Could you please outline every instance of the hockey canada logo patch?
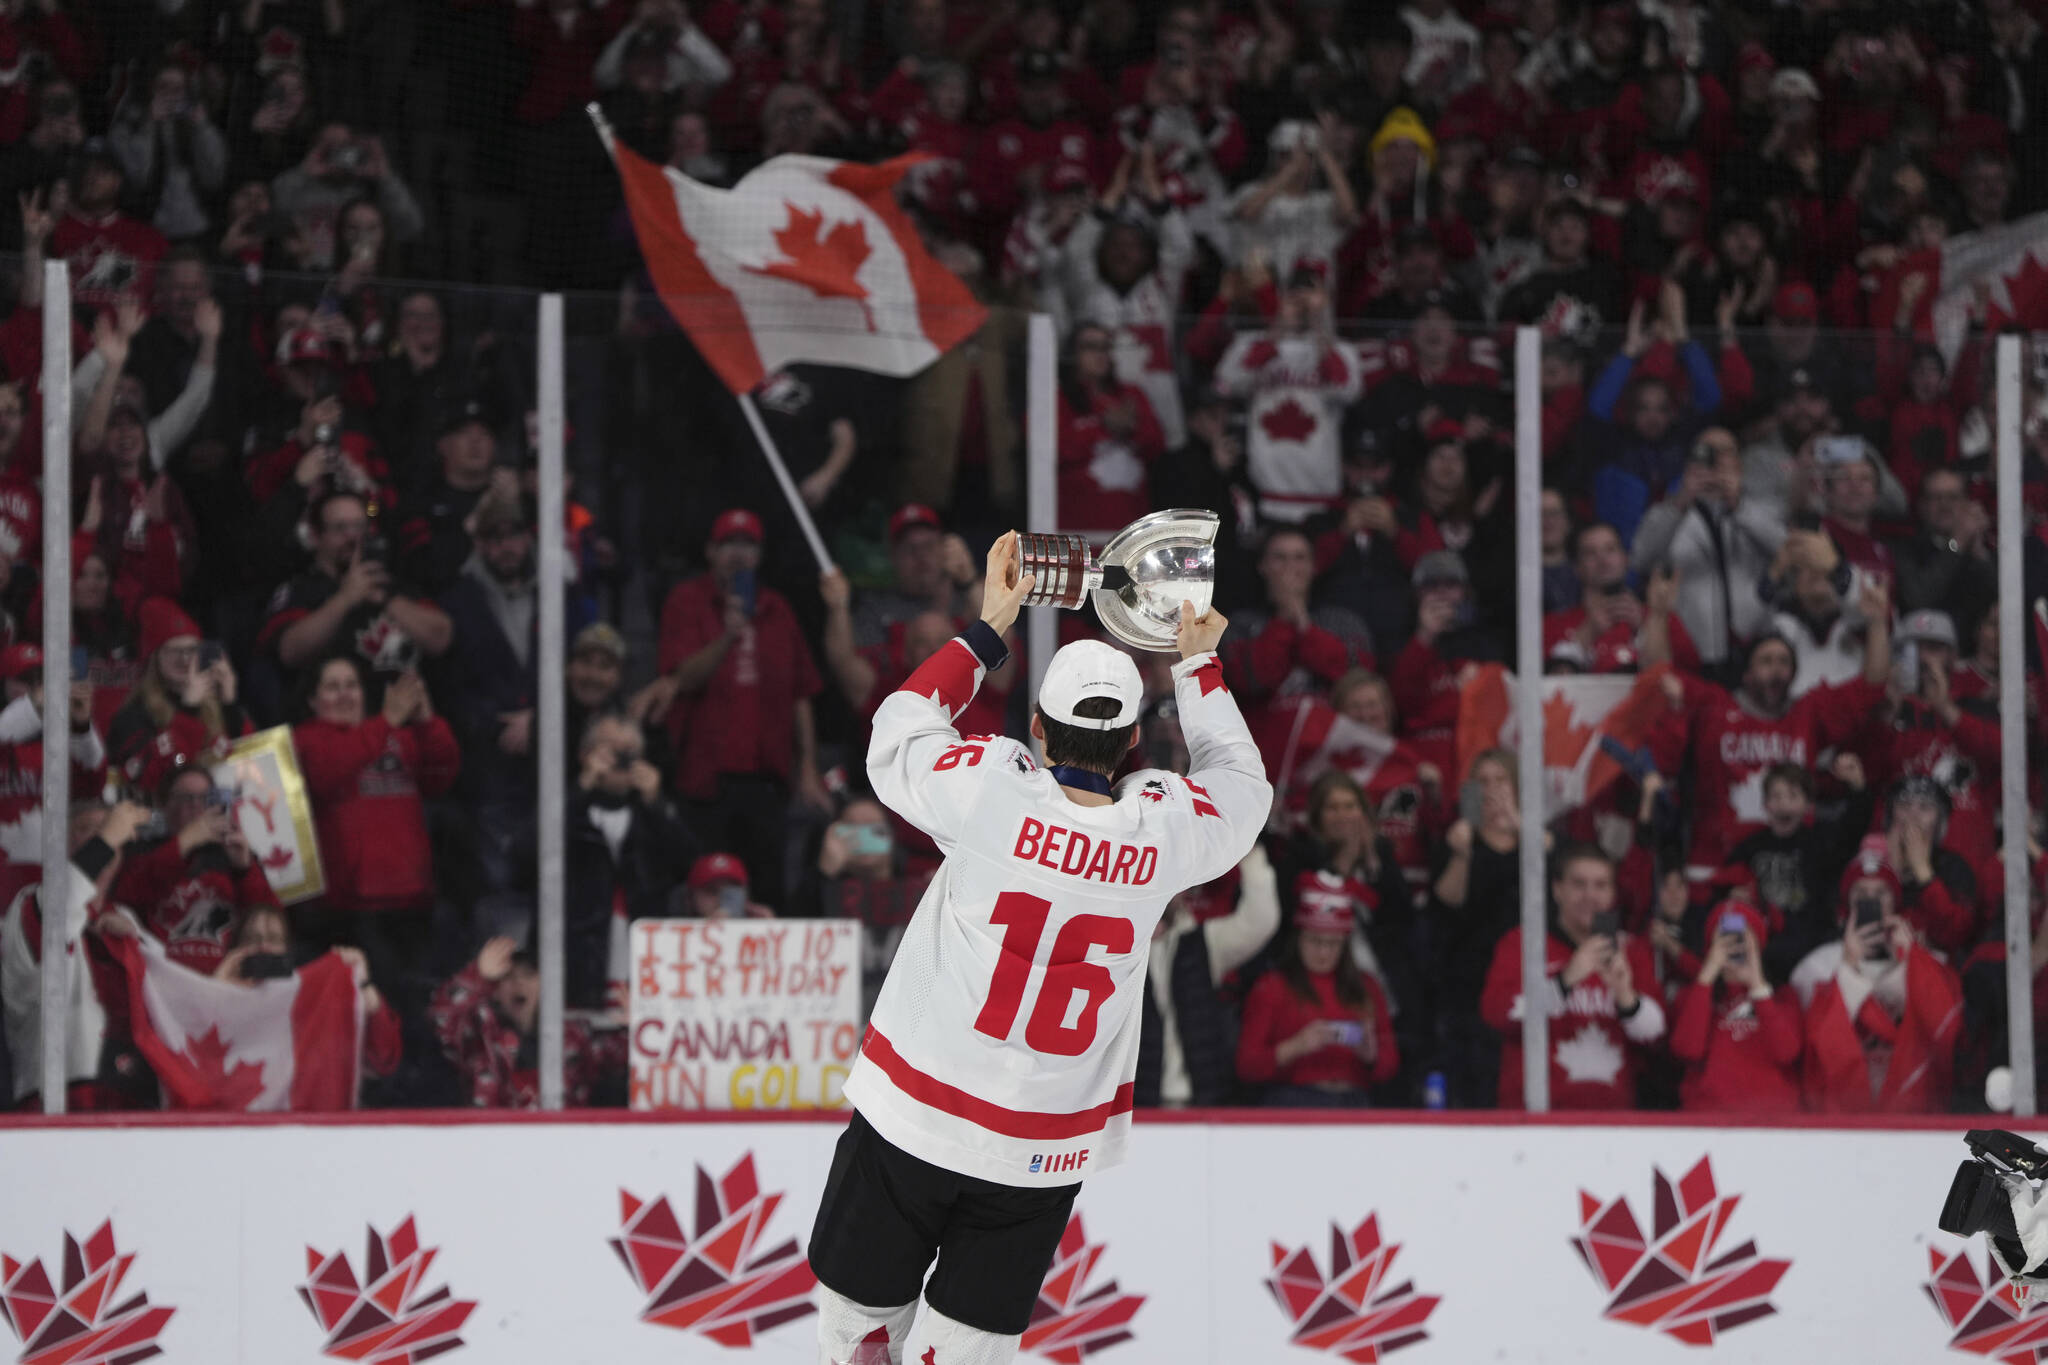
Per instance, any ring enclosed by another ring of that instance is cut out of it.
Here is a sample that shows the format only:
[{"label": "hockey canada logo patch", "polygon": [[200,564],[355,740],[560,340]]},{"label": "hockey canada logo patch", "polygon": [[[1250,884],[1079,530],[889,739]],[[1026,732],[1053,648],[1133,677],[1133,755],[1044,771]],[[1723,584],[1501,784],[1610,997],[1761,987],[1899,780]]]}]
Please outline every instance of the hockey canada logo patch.
[{"label": "hockey canada logo patch", "polygon": [[111,1221],[102,1224],[82,1245],[69,1233],[65,1233],[61,1289],[54,1287],[39,1258],[24,1264],[0,1254],[0,1311],[23,1346],[18,1365],[129,1365],[163,1353],[156,1340],[176,1310],[169,1306],[150,1306],[144,1292],[123,1300],[118,1295],[137,1255],[117,1253]]},{"label": "hockey canada logo patch", "polygon": [[1708,1158],[1704,1157],[1675,1185],[1654,1167],[1653,1235],[1645,1238],[1625,1196],[1603,1203],[1581,1190],[1581,1228],[1570,1242],[1609,1297],[1602,1314],[1607,1319],[1653,1329],[1690,1345],[1711,1345],[1720,1333],[1775,1312],[1768,1298],[1791,1264],[1790,1259],[1762,1258],[1749,1240],[1716,1258],[1714,1254],[1741,1196],[1718,1194]]},{"label": "hockey canada logo patch", "polygon": [[1273,1270],[1264,1282],[1295,1326],[1290,1339],[1295,1346],[1326,1351],[1361,1365],[1372,1365],[1396,1350],[1427,1338],[1424,1326],[1443,1296],[1418,1294],[1410,1280],[1386,1287],[1400,1245],[1382,1241],[1375,1212],[1348,1233],[1333,1222],[1331,1272],[1327,1283],[1307,1246],[1290,1250],[1275,1242],[1271,1246]]},{"label": "hockey canada logo patch", "polygon": [[2048,1304],[2036,1299],[2022,1305],[2012,1285],[1989,1264],[1981,1276],[1965,1243],[1949,1253],[1929,1247],[1930,1274],[1923,1288],[1950,1330],[1949,1350],[1998,1360],[2003,1365],[2036,1365],[2048,1348]]},{"label": "hockey canada logo patch", "polygon": [[621,1234],[609,1241],[645,1298],[640,1321],[698,1333],[726,1346],[749,1347],[757,1334],[814,1311],[811,1296],[817,1281],[794,1238],[762,1253],[755,1250],[783,1195],[761,1192],[750,1152],[717,1181],[698,1166],[692,1229],[686,1232],[665,1195],[648,1204],[621,1190]]},{"label": "hockey canada logo patch", "polygon": [[1084,1358],[1134,1336],[1128,1327],[1145,1298],[1141,1295],[1120,1293],[1114,1279],[1089,1289],[1088,1282],[1107,1248],[1087,1241],[1079,1213],[1070,1218],[1022,1339],[1022,1349],[1061,1365],[1080,1365]]},{"label": "hockey canada logo patch", "polygon": [[368,1228],[364,1282],[359,1285],[345,1252],[326,1254],[307,1247],[308,1276],[297,1291],[326,1335],[321,1354],[337,1360],[362,1361],[372,1365],[414,1365],[462,1346],[459,1331],[477,1305],[475,1301],[455,1301],[446,1285],[426,1293],[422,1286],[439,1250],[421,1246],[413,1217],[409,1216],[388,1235]]}]

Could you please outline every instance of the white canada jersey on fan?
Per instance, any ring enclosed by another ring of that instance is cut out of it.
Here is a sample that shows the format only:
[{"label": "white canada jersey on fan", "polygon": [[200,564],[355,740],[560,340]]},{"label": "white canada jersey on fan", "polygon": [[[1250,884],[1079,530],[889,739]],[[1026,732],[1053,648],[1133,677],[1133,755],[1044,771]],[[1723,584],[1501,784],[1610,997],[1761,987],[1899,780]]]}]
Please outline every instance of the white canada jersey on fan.
[{"label": "white canada jersey on fan", "polygon": [[[965,638],[955,638],[927,660],[877,709],[868,757],[868,777],[883,803],[935,839],[945,856],[900,943],[845,1090],[853,1105],[886,1140],[916,1157],[961,1174],[1016,1186],[1069,1185],[1121,1161],[1129,1135],[1149,938],[1173,895],[1223,874],[1247,853],[1270,814],[1271,792],[1260,755],[1212,652],[1182,661],[1172,670],[1191,774],[1148,769],[1123,778],[1110,805],[1084,806],[1071,801],[1021,744],[1003,737],[959,735],[953,725],[985,677],[984,662]],[[976,622],[989,662],[1001,664],[1000,643]]]}]

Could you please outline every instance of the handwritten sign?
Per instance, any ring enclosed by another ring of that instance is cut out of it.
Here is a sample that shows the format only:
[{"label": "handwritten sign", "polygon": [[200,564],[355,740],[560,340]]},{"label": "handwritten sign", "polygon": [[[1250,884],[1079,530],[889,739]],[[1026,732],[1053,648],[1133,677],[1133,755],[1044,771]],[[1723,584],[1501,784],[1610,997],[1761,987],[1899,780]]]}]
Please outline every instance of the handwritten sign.
[{"label": "handwritten sign", "polygon": [[281,904],[291,905],[319,896],[325,888],[316,831],[290,728],[279,726],[240,738],[211,772],[215,785],[235,794],[234,818]]},{"label": "handwritten sign", "polygon": [[861,1013],[860,925],[852,920],[642,920],[631,925],[630,1036],[630,1104],[634,1109],[838,1109],[846,1106],[842,1088],[859,1044]]}]

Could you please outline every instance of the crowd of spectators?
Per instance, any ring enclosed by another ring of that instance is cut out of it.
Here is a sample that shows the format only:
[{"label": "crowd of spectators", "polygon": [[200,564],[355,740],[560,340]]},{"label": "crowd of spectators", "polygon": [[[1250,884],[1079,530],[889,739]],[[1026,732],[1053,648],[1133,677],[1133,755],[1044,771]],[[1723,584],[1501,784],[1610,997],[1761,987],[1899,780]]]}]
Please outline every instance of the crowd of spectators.
[{"label": "crowd of spectators", "polygon": [[[2048,52],[2036,3],[1482,0],[1004,0],[248,0],[237,4],[27,0],[0,11],[0,371],[0,971],[12,1101],[35,1102],[43,536],[72,535],[74,837],[94,898],[75,908],[74,1100],[156,1104],[97,935],[115,903],[188,969],[235,976],[252,954],[347,952],[375,1031],[368,1103],[534,1103],[538,535],[568,538],[568,1085],[577,1101],[621,1103],[626,923],[649,916],[844,916],[862,920],[869,999],[939,854],[863,789],[867,716],[974,608],[982,546],[1023,519],[1023,313],[1055,319],[1060,524],[1105,533],[1156,506],[1215,508],[1226,674],[1280,788],[1269,836],[1238,871],[1175,900],[1153,943],[1138,1091],[1145,1104],[1519,1105],[1523,1013],[1549,1015],[1554,1104],[1849,1112],[1976,1108],[2004,1051],[2003,860],[2044,856],[2000,847],[1991,341],[2016,292],[1944,278],[1944,244],[2048,207]],[[820,577],[731,400],[655,297],[584,106],[595,100],[622,142],[696,179],[727,185],[767,156],[922,154],[900,193],[938,257],[992,307],[981,333],[911,381],[792,365],[755,397],[842,569]],[[1518,753],[1494,748],[1460,766],[1459,721],[1474,668],[1515,658],[1512,328],[1540,328],[1543,656],[1551,672],[1644,675],[1652,716],[1622,775],[1583,808],[1548,811],[1547,990],[1531,1005],[1520,982]],[[291,726],[327,885],[283,912],[209,769],[244,735]],[[500,285],[572,289],[568,524],[535,525],[532,297]],[[71,267],[73,526],[41,524],[43,261]],[[2028,601],[2048,595],[2048,347],[2029,343],[2023,390]],[[959,724],[1021,735],[1029,719],[1019,648]],[[1186,763],[1162,659],[1152,658],[1142,763]]]}]

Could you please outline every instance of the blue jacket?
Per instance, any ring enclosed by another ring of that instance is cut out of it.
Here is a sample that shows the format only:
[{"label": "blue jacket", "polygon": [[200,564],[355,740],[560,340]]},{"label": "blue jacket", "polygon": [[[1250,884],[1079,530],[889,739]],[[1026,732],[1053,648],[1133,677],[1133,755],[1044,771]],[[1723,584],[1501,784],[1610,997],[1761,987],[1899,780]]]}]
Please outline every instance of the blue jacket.
[{"label": "blue jacket", "polygon": [[[1638,524],[1650,504],[1666,495],[1679,480],[1694,440],[1720,406],[1722,396],[1712,359],[1697,342],[1687,341],[1677,352],[1686,370],[1691,390],[1690,411],[1678,419],[1660,442],[1644,442],[1631,433],[1615,427],[1615,444],[1592,478],[1591,487],[1596,518],[1615,527],[1625,546],[1631,545]],[[1587,397],[1590,415],[1613,427],[1616,408],[1634,372],[1635,358],[1618,352],[1595,382]]]}]

